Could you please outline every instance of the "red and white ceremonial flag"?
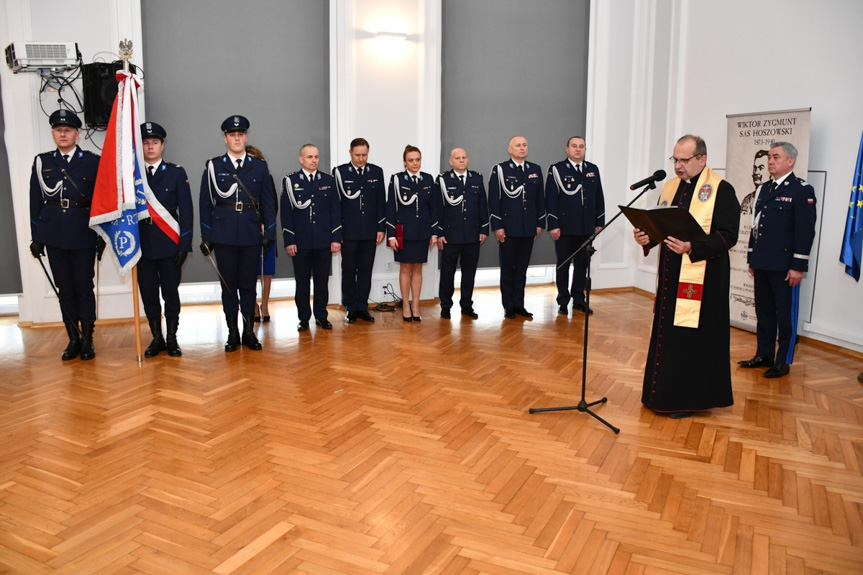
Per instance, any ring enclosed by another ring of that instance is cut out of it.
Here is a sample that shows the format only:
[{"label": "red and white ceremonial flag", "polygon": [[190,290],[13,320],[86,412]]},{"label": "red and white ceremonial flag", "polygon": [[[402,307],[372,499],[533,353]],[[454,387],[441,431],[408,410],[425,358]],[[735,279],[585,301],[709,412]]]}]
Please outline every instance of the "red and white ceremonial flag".
[{"label": "red and white ceremonial flag", "polygon": [[118,93],[113,105],[95,185],[91,208],[90,227],[102,237],[118,259],[122,275],[134,267],[141,255],[138,222],[148,217],[175,243],[179,243],[179,226],[172,216],[159,202],[149,187],[142,168],[144,164],[142,141],[139,125],[137,91],[142,81],[129,71],[118,71],[116,75],[118,83]]}]

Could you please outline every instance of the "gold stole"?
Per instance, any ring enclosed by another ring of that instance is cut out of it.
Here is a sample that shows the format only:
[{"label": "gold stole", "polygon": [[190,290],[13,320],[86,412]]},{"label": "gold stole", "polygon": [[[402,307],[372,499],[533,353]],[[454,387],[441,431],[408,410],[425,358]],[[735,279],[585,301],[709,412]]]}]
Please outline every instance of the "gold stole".
[{"label": "gold stole", "polygon": [[[692,262],[688,254],[683,254],[678,284],[674,322],[675,326],[682,327],[697,328],[699,321],[706,264],[705,260]],[[708,167],[705,167],[696,183],[695,190],[689,209],[690,213],[705,232],[709,235],[718,188],[722,178]],[[675,178],[668,181],[663,187],[658,205],[670,206],[679,186],[680,178]]]}]

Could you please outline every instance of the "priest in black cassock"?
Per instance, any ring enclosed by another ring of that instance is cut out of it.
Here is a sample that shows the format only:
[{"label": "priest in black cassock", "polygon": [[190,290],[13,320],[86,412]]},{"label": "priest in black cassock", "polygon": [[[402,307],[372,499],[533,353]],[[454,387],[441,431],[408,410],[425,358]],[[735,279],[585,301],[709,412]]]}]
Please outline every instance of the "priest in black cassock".
[{"label": "priest in black cassock", "polygon": [[[643,385],[642,403],[656,412],[678,418],[691,416],[694,412],[733,405],[730,358],[729,296],[730,273],[729,250],[737,243],[740,214],[740,207],[733,187],[707,166],[707,149],[703,138],[686,134],[677,141],[672,158],[676,176],[664,185],[659,201],[660,206],[675,206],[688,210],[708,235],[707,241],[684,241],[668,236],[660,247],[654,317]],[[655,245],[641,229],[634,229],[634,237],[646,255]]]}]

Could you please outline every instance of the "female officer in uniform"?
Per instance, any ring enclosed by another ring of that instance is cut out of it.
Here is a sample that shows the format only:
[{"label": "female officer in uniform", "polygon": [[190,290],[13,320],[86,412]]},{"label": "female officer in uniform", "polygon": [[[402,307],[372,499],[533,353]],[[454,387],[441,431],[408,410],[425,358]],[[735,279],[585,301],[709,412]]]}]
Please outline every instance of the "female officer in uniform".
[{"label": "female officer in uniform", "polygon": [[387,219],[388,244],[395,252],[394,260],[400,263],[399,283],[403,301],[403,318],[405,322],[421,321],[419,307],[422,284],[422,266],[427,261],[429,252],[437,240],[436,234],[438,206],[434,199],[435,181],[431,175],[421,171],[421,151],[416,147],[408,144],[403,153],[403,162],[406,170],[391,176],[387,197],[386,211]]}]

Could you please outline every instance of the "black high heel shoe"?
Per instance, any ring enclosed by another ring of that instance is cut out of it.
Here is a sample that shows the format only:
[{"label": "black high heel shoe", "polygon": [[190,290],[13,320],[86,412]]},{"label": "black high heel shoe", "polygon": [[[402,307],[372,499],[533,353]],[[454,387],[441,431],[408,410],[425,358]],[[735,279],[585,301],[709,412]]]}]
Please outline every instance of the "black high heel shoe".
[{"label": "black high heel shoe", "polygon": [[260,314],[261,308],[260,304],[256,304],[255,309],[255,313],[253,317],[253,322],[257,323],[262,321],[261,320],[261,316]]},{"label": "black high heel shoe", "polygon": [[410,303],[409,304],[409,310],[411,313],[411,315],[407,316],[404,316],[403,314],[403,321],[406,322],[412,322],[413,320],[412,315],[412,309]]},{"label": "black high heel shoe", "polygon": [[417,315],[413,315],[412,310],[412,305],[411,307],[412,321],[417,322],[421,322],[422,320],[421,316]]}]

